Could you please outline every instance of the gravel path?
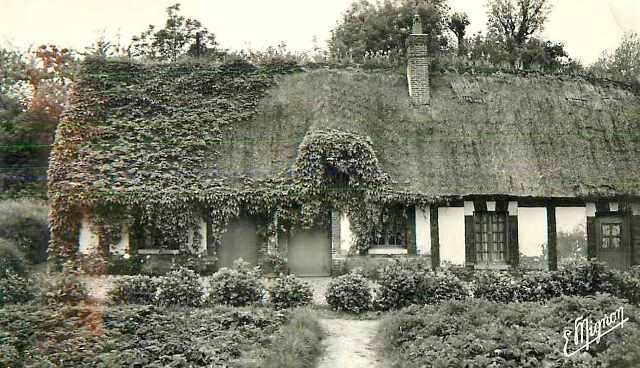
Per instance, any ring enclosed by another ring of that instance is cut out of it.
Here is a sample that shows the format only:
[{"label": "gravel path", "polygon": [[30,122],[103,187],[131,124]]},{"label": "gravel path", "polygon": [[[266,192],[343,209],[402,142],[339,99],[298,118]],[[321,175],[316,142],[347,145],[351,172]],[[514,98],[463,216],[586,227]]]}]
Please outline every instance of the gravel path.
[{"label": "gravel path", "polygon": [[327,334],[324,340],[325,350],[322,357],[320,358],[318,368],[383,368],[382,358],[377,355],[377,351],[373,345],[372,340],[377,331],[380,321],[343,320],[341,319],[323,319],[319,321]]}]

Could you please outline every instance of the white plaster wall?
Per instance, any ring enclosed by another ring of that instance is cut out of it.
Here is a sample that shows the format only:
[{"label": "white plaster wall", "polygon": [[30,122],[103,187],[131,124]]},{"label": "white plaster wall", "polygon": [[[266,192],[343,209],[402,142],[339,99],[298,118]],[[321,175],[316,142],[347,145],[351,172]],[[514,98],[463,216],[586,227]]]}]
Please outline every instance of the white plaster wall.
[{"label": "white plaster wall", "polygon": [[[542,258],[543,252],[541,245],[547,243],[547,221],[545,208],[532,208],[518,207],[518,238],[520,253],[526,257],[541,257],[541,261],[528,266],[540,269],[546,268],[545,262]],[[521,266],[526,267],[527,263],[522,257],[520,261]]]},{"label": "white plaster wall", "polygon": [[343,213],[340,218],[340,245],[338,250],[340,254],[347,254],[353,243],[354,239],[353,235],[351,231],[349,219],[347,215]]},{"label": "white plaster wall", "polygon": [[457,265],[464,265],[465,257],[465,234],[464,211],[464,207],[440,207],[438,210],[439,241],[440,245],[440,258],[441,264],[448,262]]},{"label": "white plaster wall", "polygon": [[416,207],[415,220],[416,218],[416,246],[418,255],[426,255],[430,254],[431,243],[430,220],[430,208],[428,207],[424,208],[424,209]]},{"label": "white plaster wall", "polygon": [[122,227],[120,240],[116,245],[111,245],[110,249],[110,253],[115,254],[121,255],[130,254],[129,233],[127,225],[123,223]]},{"label": "white plaster wall", "polygon": [[91,227],[91,221],[88,215],[83,215],[80,227],[79,236],[79,241],[78,252],[82,254],[93,254],[97,253],[99,244],[99,239],[98,234],[93,231]]}]

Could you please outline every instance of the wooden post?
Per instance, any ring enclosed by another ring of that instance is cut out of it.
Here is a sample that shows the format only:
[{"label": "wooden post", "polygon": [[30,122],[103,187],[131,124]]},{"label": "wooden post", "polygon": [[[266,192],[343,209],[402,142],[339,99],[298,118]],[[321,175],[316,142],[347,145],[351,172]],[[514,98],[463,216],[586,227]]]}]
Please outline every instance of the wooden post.
[{"label": "wooden post", "polygon": [[556,217],[556,209],[555,204],[547,203],[546,207],[547,217],[547,232],[548,266],[549,270],[553,271],[557,270],[557,240]]},{"label": "wooden post", "polygon": [[514,268],[519,266],[519,253],[518,218],[518,201],[511,201],[507,203],[508,219],[508,239],[510,260],[511,264]]},{"label": "wooden post", "polygon": [[435,204],[430,207],[430,218],[431,240],[431,259],[432,269],[436,269],[440,267],[440,254],[439,250],[440,246],[439,241],[439,236],[438,213],[438,208]]},{"label": "wooden post", "polygon": [[465,267],[472,268],[475,266],[476,260],[476,254],[474,234],[474,203],[471,201],[465,201],[464,204],[465,233]]},{"label": "wooden post", "polygon": [[407,246],[407,254],[411,256],[417,254],[417,244],[416,221],[416,208],[413,206],[406,208],[407,214],[408,229]]},{"label": "wooden post", "polygon": [[631,258],[631,266],[640,265],[640,203],[631,203],[630,231]]}]

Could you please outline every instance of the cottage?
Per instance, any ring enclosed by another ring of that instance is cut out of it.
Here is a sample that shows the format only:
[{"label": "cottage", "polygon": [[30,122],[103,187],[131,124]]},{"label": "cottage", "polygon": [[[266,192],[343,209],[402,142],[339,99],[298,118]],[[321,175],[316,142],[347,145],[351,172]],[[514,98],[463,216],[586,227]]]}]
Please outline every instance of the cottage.
[{"label": "cottage", "polygon": [[[153,259],[191,258],[220,267],[229,265],[239,257],[257,265],[278,255],[287,259],[290,271],[300,275],[328,275],[348,255],[430,256],[433,268],[441,266],[441,253],[449,247],[460,247],[467,267],[519,267],[521,214],[526,207],[546,209],[548,268],[557,268],[556,212],[563,207],[584,207],[589,256],[623,269],[640,262],[640,99],[630,88],[613,82],[561,75],[441,70],[432,66],[419,24],[408,38],[407,71],[315,68],[278,63],[255,68],[240,62],[217,66],[199,64],[145,65],[122,61],[87,60],[57,135],[49,169],[52,235],[51,254],[61,260],[84,254],[105,257],[115,254],[147,255]],[[463,244],[441,243],[443,222],[457,223]]]}]

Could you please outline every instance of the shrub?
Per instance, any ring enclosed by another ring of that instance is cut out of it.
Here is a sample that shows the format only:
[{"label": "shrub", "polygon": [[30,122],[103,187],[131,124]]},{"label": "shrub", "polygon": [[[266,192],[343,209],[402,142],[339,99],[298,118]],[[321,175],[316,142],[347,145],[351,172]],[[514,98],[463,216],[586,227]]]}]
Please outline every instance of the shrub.
[{"label": "shrub", "polygon": [[468,286],[452,273],[447,271],[433,272],[422,268],[416,269],[407,268],[403,263],[397,263],[384,268],[378,283],[380,287],[377,291],[375,301],[376,307],[382,310],[399,309],[412,304],[429,304],[454,299],[463,299],[469,296],[470,292]]},{"label": "shrub", "polygon": [[24,303],[33,299],[35,292],[33,283],[28,279],[17,274],[11,270],[9,270],[4,272],[3,277],[0,277],[0,307],[6,304]]},{"label": "shrub", "polygon": [[86,301],[89,295],[88,290],[85,284],[80,278],[77,270],[73,269],[69,264],[64,264],[62,272],[50,273],[41,279],[41,297],[43,302],[47,304],[56,304],[60,303],[75,304]]},{"label": "shrub", "polygon": [[278,255],[266,255],[264,263],[265,268],[265,272],[271,272],[277,275],[287,272],[287,264],[286,260],[282,257]]},{"label": "shrub", "polygon": [[260,271],[258,267],[252,269],[248,263],[240,259],[235,261],[232,268],[223,268],[217,272],[211,277],[210,284],[210,289],[209,302],[213,304],[221,304],[235,306],[243,306],[261,301],[265,293],[261,278]]},{"label": "shrub", "polygon": [[25,275],[27,267],[26,259],[22,253],[14,243],[14,242],[8,239],[0,238],[0,278],[2,278],[9,272],[19,275]]},{"label": "shrub", "polygon": [[111,255],[107,260],[107,274],[114,275],[135,275],[139,274],[142,270],[142,257],[138,255],[125,256],[123,255]]},{"label": "shrub", "polygon": [[[422,307],[412,306],[390,316],[383,321],[379,331],[379,337],[391,362],[407,368],[428,367],[578,367],[586,368],[605,367],[637,367],[640,362],[640,345],[631,343],[640,340],[640,310],[610,295],[583,297],[576,296],[555,298],[543,304],[534,302],[503,304],[480,299],[460,301],[451,301]],[[561,332],[565,329],[573,329],[575,318],[587,316],[594,321],[620,307],[624,307],[625,316],[630,318],[623,328],[614,329],[598,342],[593,343],[589,352],[568,358],[564,357],[562,350],[565,341]]]},{"label": "shrub", "polygon": [[397,309],[413,304],[415,300],[417,289],[417,279],[415,276],[415,272],[402,266],[398,263],[385,267],[382,271],[378,283],[379,287],[376,293],[375,303],[377,308],[382,310]]},{"label": "shrub", "polygon": [[309,284],[297,278],[293,275],[289,275],[290,276],[276,278],[273,283],[269,291],[271,302],[275,308],[281,309],[297,307],[306,305],[310,303],[313,295],[311,287]]},{"label": "shrub", "polygon": [[328,304],[335,310],[340,311],[345,311],[353,313],[359,313],[368,310],[370,307],[372,295],[368,280],[361,274],[354,272],[332,279],[329,285],[325,296]]},{"label": "shrub", "polygon": [[158,279],[155,300],[156,303],[163,306],[197,306],[201,305],[203,296],[203,288],[199,280],[199,276],[193,271],[182,267],[167,273],[167,275]]},{"label": "shrub", "polygon": [[321,353],[321,340],[323,335],[323,331],[317,318],[314,314],[308,311],[298,310],[293,313],[288,323],[281,328],[272,340],[268,351],[258,362],[250,367],[261,368],[310,368],[314,366],[316,358]]},{"label": "shrub", "polygon": [[124,276],[114,280],[112,288],[109,291],[107,295],[111,302],[118,304],[153,304],[158,287],[158,279],[147,276]]},{"label": "shrub", "polygon": [[8,239],[14,242],[30,263],[37,264],[44,262],[47,258],[47,250],[49,239],[48,216],[48,207],[46,202],[41,200],[25,199],[9,200],[0,201],[0,238]]}]

